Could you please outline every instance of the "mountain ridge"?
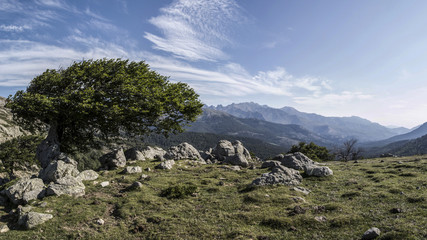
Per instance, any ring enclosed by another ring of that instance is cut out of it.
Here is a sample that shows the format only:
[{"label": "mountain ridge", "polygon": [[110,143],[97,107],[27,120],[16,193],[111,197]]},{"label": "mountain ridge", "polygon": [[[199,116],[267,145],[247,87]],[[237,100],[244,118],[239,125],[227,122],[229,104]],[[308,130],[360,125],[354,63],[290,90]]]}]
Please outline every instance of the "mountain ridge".
[{"label": "mountain ridge", "polygon": [[[317,134],[331,138],[339,138],[343,140],[351,138],[355,138],[362,142],[375,141],[386,139],[405,132],[402,128],[394,130],[360,117],[355,116],[347,117],[326,117],[318,114],[301,112],[292,107],[273,108],[266,105],[262,105],[252,102],[247,102],[243,103],[235,103],[225,106],[220,105],[216,106],[209,106],[209,108],[226,112],[234,116],[242,118],[253,118],[281,124],[297,124]],[[409,128],[405,130],[409,132]]]}]

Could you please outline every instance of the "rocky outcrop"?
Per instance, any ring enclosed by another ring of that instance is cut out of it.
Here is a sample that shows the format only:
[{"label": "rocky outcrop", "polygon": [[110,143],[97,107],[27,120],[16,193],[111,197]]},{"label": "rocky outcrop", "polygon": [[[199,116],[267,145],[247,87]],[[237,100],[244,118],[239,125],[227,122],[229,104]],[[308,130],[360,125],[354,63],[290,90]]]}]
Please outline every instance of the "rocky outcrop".
[{"label": "rocky outcrop", "polygon": [[270,160],[266,160],[268,161],[264,161],[261,166],[261,168],[266,168],[273,169],[273,168],[278,166],[281,165],[280,161]]},{"label": "rocky outcrop", "polygon": [[6,99],[2,97],[0,97],[0,143],[2,143],[22,135],[28,135],[29,133],[30,132],[24,130],[14,121],[13,120],[13,116],[9,109],[5,108]]},{"label": "rocky outcrop", "polygon": [[35,199],[42,198],[45,196],[45,186],[42,179],[38,178],[29,179],[27,178],[23,178],[25,179],[21,179],[16,183],[7,189],[6,190],[6,194],[11,201],[15,204],[17,205],[22,204],[26,204],[31,200]]},{"label": "rocky outcrop", "polygon": [[291,186],[294,185],[298,185],[302,182],[302,177],[298,171],[282,166],[276,166],[278,167],[274,167],[272,171],[268,173],[264,173],[260,178],[255,179],[252,183],[252,185],[264,186],[265,185],[277,185],[275,184],[287,185]]},{"label": "rocky outcrop", "polygon": [[134,148],[128,149],[125,153],[126,158],[129,162],[131,160],[135,160],[140,161],[157,159],[162,158],[166,153],[166,151],[159,147],[154,147],[148,146],[142,149]]},{"label": "rocky outcrop", "polygon": [[214,158],[215,158],[222,162],[243,167],[247,167],[249,166],[249,162],[251,159],[250,153],[249,152],[243,145],[240,141],[236,141],[233,143],[229,142],[231,141],[224,140],[220,140],[217,144],[217,146],[212,150],[212,154]]},{"label": "rocky outcrop", "polygon": [[295,153],[287,154],[286,155],[280,154],[273,158],[278,161],[279,161],[281,165],[297,170],[302,170],[309,176],[323,177],[333,175],[333,171],[328,167],[324,166],[319,166],[319,164],[306,156],[302,153],[298,152]]},{"label": "rocky outcrop", "polygon": [[50,162],[48,166],[40,171],[39,178],[43,179],[47,183],[51,182],[55,182],[60,179],[66,176],[70,176],[74,177],[78,176],[80,172],[78,171],[77,166],[77,162],[72,159],[68,157],[64,156],[61,160],[57,160]]},{"label": "rocky outcrop", "polygon": [[305,170],[307,166],[310,166],[315,164],[315,162],[303,154],[299,152],[295,152],[297,153],[285,154],[287,155],[280,154],[273,158],[273,159],[281,162],[281,165],[297,170]]},{"label": "rocky outcrop", "polygon": [[175,164],[175,161],[173,160],[167,160],[165,161],[164,161],[155,167],[157,169],[161,169],[168,170],[172,169],[174,164]]},{"label": "rocky outcrop", "polygon": [[99,161],[100,161],[102,168],[109,170],[124,167],[126,166],[126,158],[122,148],[120,148],[112,151],[100,157]]},{"label": "rocky outcrop", "polygon": [[191,144],[185,142],[176,146],[170,147],[164,157],[167,159],[178,160],[186,159],[190,160],[194,160],[204,162],[204,160],[201,156],[198,150],[191,145]]},{"label": "rocky outcrop", "polygon": [[66,176],[60,179],[59,179],[54,183],[49,184],[49,185],[46,191],[46,195],[55,195],[59,196],[65,194],[71,196],[77,197],[82,196],[85,194],[85,187],[83,183],[82,183],[80,179],[70,176]]}]

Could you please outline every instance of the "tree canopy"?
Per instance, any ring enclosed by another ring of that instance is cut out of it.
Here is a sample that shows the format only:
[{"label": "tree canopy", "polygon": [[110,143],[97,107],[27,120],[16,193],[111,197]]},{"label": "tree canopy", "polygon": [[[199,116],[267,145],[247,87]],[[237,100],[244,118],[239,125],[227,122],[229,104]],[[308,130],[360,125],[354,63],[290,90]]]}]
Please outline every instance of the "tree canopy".
[{"label": "tree canopy", "polygon": [[326,161],[331,160],[335,157],[333,155],[329,153],[329,151],[326,147],[322,147],[317,145],[312,142],[311,141],[308,145],[304,142],[301,142],[297,145],[293,145],[289,151],[288,153],[291,153],[300,152],[304,154],[313,160],[318,161]]},{"label": "tree canopy", "polygon": [[29,130],[35,130],[50,127],[49,135],[53,132],[64,150],[73,146],[82,146],[90,142],[95,136],[106,137],[117,136],[123,132],[129,135],[144,135],[152,132],[164,134],[182,132],[186,124],[195,120],[200,113],[203,105],[194,90],[184,83],[172,83],[165,77],[150,69],[148,64],[143,61],[137,62],[119,59],[101,59],[99,60],[84,60],[80,62],[74,62],[69,68],[54,70],[49,69],[32,80],[26,91],[19,91],[13,96],[9,96],[7,106],[12,111],[14,118],[20,125]]}]

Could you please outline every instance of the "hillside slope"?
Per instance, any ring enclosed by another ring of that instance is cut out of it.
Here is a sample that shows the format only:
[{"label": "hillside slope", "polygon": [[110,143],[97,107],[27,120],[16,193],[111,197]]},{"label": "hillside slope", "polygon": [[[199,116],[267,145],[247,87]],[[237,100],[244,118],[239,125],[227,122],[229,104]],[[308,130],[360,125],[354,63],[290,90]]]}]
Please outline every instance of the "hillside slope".
[{"label": "hillside slope", "polygon": [[422,137],[422,136],[427,135],[427,122],[413,130],[405,134],[398,135],[384,140],[374,142],[370,142],[368,145],[372,147],[379,147],[387,145],[392,143],[399,142],[407,140],[410,140]]},{"label": "hillside slope", "polygon": [[295,124],[279,124],[257,119],[245,118],[239,118],[224,112],[211,109],[205,108],[202,116],[188,127],[188,131],[197,132],[212,133],[226,135],[254,138],[276,145],[279,145],[288,148],[301,141],[308,142],[313,142],[319,145],[328,146],[333,144],[332,140],[311,132]]}]

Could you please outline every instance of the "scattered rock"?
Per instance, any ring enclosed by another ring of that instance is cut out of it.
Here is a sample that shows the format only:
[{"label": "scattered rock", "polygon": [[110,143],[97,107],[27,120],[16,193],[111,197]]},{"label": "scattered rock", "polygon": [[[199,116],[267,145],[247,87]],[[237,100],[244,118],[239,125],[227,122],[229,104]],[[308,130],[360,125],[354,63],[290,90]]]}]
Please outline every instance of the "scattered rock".
[{"label": "scattered rock", "polygon": [[300,197],[295,197],[291,198],[294,202],[299,203],[305,203],[306,201],[304,198]]},{"label": "scattered rock", "polygon": [[1,172],[0,175],[0,186],[10,181],[9,174],[10,173],[5,172]]},{"label": "scattered rock", "polygon": [[112,151],[100,157],[99,161],[100,161],[102,167],[106,169],[115,169],[123,167],[127,166],[126,165],[126,158],[122,148],[120,148]]},{"label": "scattered rock", "polygon": [[401,208],[394,208],[390,210],[390,213],[397,214],[398,213],[402,213],[403,212]]},{"label": "scattered rock", "polygon": [[151,160],[161,158],[166,154],[166,151],[159,147],[154,147],[148,146],[142,149],[136,148],[132,148],[126,151],[125,154],[127,160],[135,160],[140,161]]},{"label": "scattered rock", "polygon": [[51,182],[55,182],[59,179],[64,177],[67,176],[78,177],[76,176],[80,173],[77,169],[77,162],[69,158],[66,158],[67,162],[66,162],[62,160],[55,160],[49,163],[47,167],[40,171],[39,177],[44,181],[48,183]]},{"label": "scattered rock", "polygon": [[45,195],[45,186],[42,179],[38,178],[29,179],[25,178],[21,179],[16,183],[10,187],[6,190],[6,194],[11,201],[16,205],[21,204],[26,204],[31,200],[39,198],[43,198]]},{"label": "scattered rock", "polygon": [[18,220],[18,224],[25,227],[26,229],[30,229],[47,221],[48,220],[53,218],[53,215],[34,212],[29,212],[21,214],[20,215]]},{"label": "scattered rock", "polygon": [[83,181],[91,181],[96,180],[99,176],[99,174],[93,170],[84,170],[86,171],[82,171],[77,177],[79,179]]},{"label": "scattered rock", "polygon": [[333,175],[333,171],[328,167],[324,166],[311,165],[305,167],[305,173],[309,176],[323,177]]},{"label": "scattered rock", "polygon": [[175,164],[175,161],[173,160],[167,160],[165,161],[164,161],[155,167],[155,168],[160,169],[168,170],[172,169],[174,164]]},{"label": "scattered rock", "polygon": [[294,187],[293,190],[300,192],[304,194],[308,195],[311,191],[305,188],[301,187]]},{"label": "scattered rock", "polygon": [[142,168],[138,166],[129,166],[125,168],[122,173],[127,174],[142,173]]},{"label": "scattered rock", "polygon": [[362,240],[369,240],[374,239],[380,236],[381,231],[377,228],[375,227],[373,227],[371,228],[364,233],[362,237]]},{"label": "scattered rock", "polygon": [[194,160],[198,161],[205,162],[203,158],[201,156],[198,150],[191,145],[191,144],[185,142],[175,146],[171,147],[167,152],[164,157],[166,158],[164,159],[176,160],[180,160],[185,159]]},{"label": "scattered rock", "polygon": [[301,207],[302,206],[297,206],[299,205],[295,206],[293,210],[288,214],[291,216],[292,216],[300,214],[304,214],[306,213],[306,209]]},{"label": "scattered rock", "polygon": [[319,222],[326,222],[327,220],[328,219],[324,216],[316,216],[314,219]]},{"label": "scattered rock", "polygon": [[109,186],[109,182],[107,181],[102,182],[100,183],[101,187],[104,187]]},{"label": "scattered rock", "polygon": [[315,162],[303,154],[299,152],[295,152],[297,153],[285,154],[287,155],[280,154],[273,158],[276,160],[280,161],[283,166],[297,170],[303,170],[305,171],[307,167],[316,164]]},{"label": "scattered rock", "polygon": [[100,218],[101,219],[97,219],[96,222],[96,224],[100,225],[104,225],[105,221],[104,220]]},{"label": "scattered rock", "polygon": [[135,190],[140,189],[144,186],[143,185],[141,182],[137,181],[136,181],[127,189],[131,190]]},{"label": "scattered rock", "polygon": [[46,191],[47,196],[48,195],[55,195],[59,196],[64,194],[75,197],[83,196],[85,193],[85,187],[81,180],[71,176],[66,176],[56,181],[56,183],[51,183],[48,187]]},{"label": "scattered rock", "polygon": [[6,225],[8,224],[4,224],[4,223],[0,225],[0,233],[5,233],[9,231],[10,230],[8,226]]},{"label": "scattered rock", "polygon": [[150,178],[151,177],[145,174],[142,174],[140,178],[140,180],[149,180]]},{"label": "scattered rock", "polygon": [[268,185],[282,184],[285,185],[298,185],[302,182],[302,177],[298,171],[285,167],[281,166],[280,166],[273,168],[272,172],[268,173],[264,173],[260,178],[255,179],[252,183],[252,185],[261,185],[259,186]]}]

